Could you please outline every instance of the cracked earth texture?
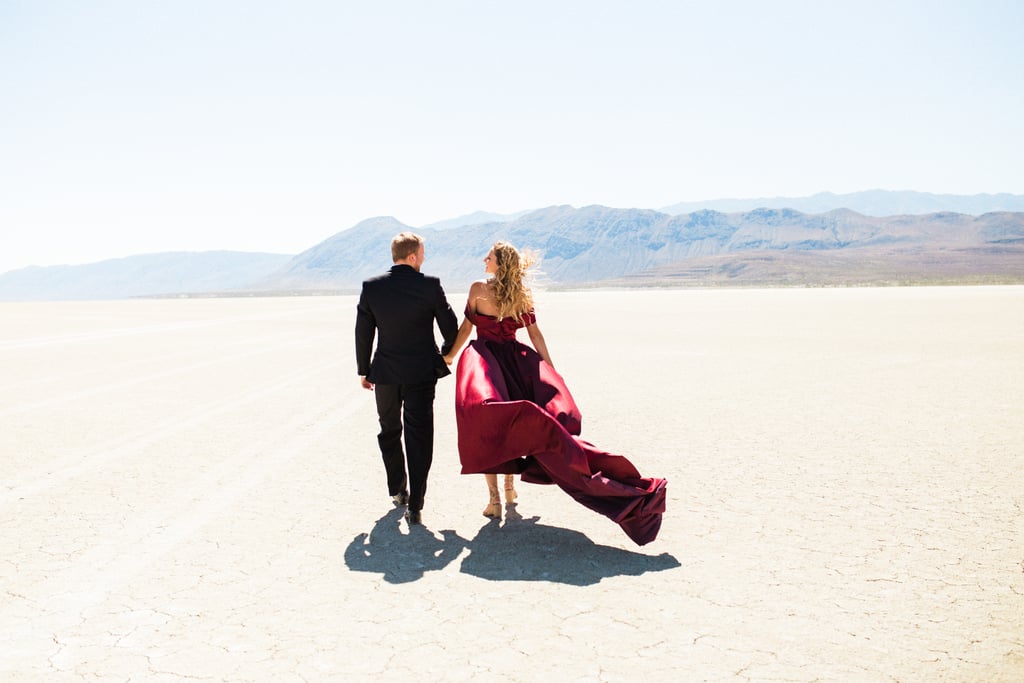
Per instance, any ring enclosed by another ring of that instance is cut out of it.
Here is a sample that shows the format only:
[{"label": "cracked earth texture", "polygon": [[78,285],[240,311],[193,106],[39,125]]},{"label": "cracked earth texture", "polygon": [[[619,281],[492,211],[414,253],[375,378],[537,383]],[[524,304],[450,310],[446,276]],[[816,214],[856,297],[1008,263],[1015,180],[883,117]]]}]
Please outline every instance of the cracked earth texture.
[{"label": "cracked earth texture", "polygon": [[[584,438],[633,459],[643,473],[668,478],[668,508],[658,540],[637,548],[614,524],[575,503],[558,489],[518,483],[520,498],[495,522],[480,516],[487,497],[482,477],[458,475],[452,377],[437,386],[435,453],[423,525],[410,529],[384,488],[372,396],[358,387],[352,352],[355,297],[154,300],[0,305],[0,681],[570,681],[1024,681],[1024,291],[1021,287],[927,288],[537,292],[539,320],[556,363],[583,409]],[[464,294],[450,293],[453,308],[461,311]]]}]

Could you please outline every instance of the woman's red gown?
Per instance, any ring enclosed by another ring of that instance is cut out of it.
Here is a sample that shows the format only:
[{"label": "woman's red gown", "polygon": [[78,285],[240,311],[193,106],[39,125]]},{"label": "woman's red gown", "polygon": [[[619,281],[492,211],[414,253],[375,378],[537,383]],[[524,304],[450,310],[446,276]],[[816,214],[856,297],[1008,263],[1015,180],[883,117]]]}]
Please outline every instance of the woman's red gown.
[{"label": "woman's red gown", "polygon": [[462,473],[519,473],[524,481],[541,484],[556,484],[581,504],[616,521],[633,541],[642,546],[656,538],[665,508],[666,479],[642,477],[628,458],[604,452],[579,437],[582,417],[562,377],[531,348],[515,340],[516,330],[537,321],[532,311],[519,322],[475,313],[467,306],[466,317],[477,327],[477,338],[469,343],[459,359],[456,377],[456,413]]}]

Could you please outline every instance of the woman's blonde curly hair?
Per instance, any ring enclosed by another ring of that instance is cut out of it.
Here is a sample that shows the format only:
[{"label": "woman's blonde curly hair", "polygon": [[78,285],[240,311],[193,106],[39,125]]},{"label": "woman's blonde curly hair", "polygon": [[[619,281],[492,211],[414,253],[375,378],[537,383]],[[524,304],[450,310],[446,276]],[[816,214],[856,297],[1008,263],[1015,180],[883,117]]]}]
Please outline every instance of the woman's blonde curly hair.
[{"label": "woman's blonde curly hair", "polygon": [[495,255],[497,270],[490,282],[499,314],[499,319],[510,317],[521,323],[522,316],[532,310],[534,306],[532,293],[525,283],[529,268],[533,265],[536,259],[532,253],[525,252],[521,254],[512,244],[504,241],[497,241],[492,247]]}]

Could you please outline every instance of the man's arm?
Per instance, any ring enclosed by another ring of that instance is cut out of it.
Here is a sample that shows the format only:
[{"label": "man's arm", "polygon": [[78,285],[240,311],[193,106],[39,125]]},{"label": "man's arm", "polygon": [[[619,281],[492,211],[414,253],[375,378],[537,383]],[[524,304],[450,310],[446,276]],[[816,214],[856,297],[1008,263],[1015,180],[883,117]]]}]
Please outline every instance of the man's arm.
[{"label": "man's arm", "polygon": [[376,320],[368,304],[364,285],[357,307],[357,312],[355,326],[355,350],[358,375],[362,378],[369,374],[372,348],[376,330]]}]

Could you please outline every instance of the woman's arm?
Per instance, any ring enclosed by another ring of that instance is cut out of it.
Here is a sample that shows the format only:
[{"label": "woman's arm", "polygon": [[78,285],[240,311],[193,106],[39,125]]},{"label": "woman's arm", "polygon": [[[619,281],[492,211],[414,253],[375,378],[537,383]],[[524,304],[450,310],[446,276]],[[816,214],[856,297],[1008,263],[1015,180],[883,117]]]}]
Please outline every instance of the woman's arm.
[{"label": "woman's arm", "polygon": [[446,365],[452,365],[455,357],[466,342],[474,326],[472,322],[467,318],[465,318],[458,330],[455,341],[448,353],[443,357]]},{"label": "woman's arm", "polygon": [[553,368],[554,366],[552,361],[543,335],[538,325],[535,323],[526,327],[532,345],[542,359],[546,362]]},{"label": "woman's arm", "polygon": [[[446,364],[451,365],[459,351],[468,339],[474,324],[466,317],[462,323],[457,333],[456,338],[449,352],[443,357]],[[476,300],[486,296],[487,290],[485,282],[481,280],[473,282],[468,293],[466,309],[476,312]]]}]

